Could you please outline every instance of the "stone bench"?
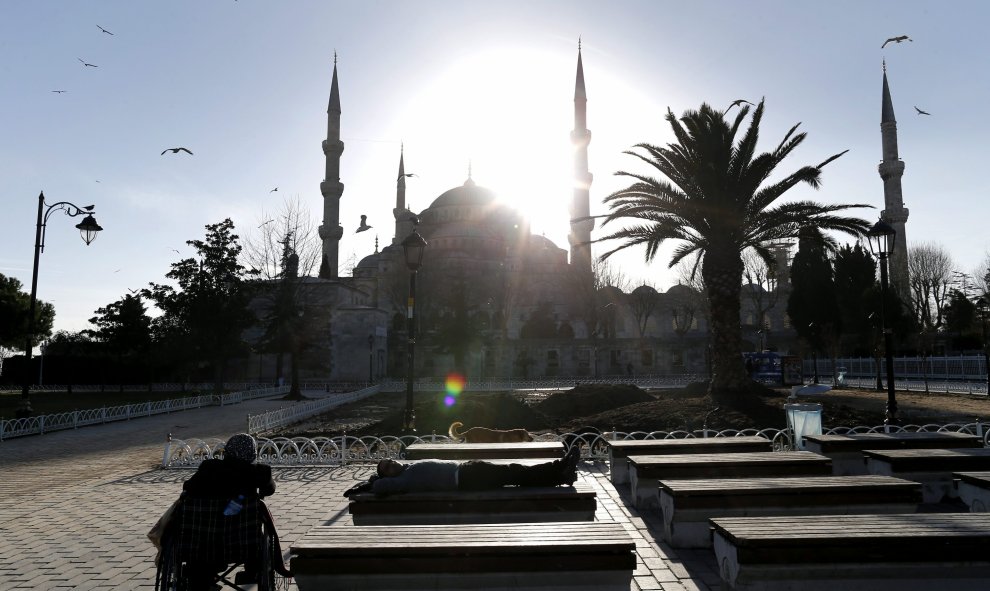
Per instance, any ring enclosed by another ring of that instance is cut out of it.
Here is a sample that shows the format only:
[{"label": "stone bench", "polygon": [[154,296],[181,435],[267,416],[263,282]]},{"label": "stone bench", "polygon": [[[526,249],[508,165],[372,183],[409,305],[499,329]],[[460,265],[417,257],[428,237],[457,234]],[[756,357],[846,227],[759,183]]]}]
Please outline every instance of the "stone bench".
[{"label": "stone bench", "polygon": [[673,547],[682,548],[712,547],[710,518],[722,517],[828,514],[882,513],[899,513],[914,512],[922,501],[922,487],[920,483],[887,476],[860,475],[856,476],[823,476],[729,479],[661,480],[659,484],[659,499],[664,539]]},{"label": "stone bench", "polygon": [[534,458],[556,459],[563,457],[565,452],[563,442],[519,442],[512,443],[415,443],[408,446],[405,451],[405,459],[413,460],[422,459],[452,459],[456,460]]},{"label": "stone bench", "polygon": [[545,487],[506,487],[499,489],[479,491],[404,493],[384,496],[371,493],[361,493],[351,497],[348,507],[355,525],[474,523],[540,522],[549,521],[593,521],[596,509],[596,494],[590,485],[579,481],[573,486]]},{"label": "stone bench", "polygon": [[804,440],[806,450],[828,456],[833,462],[834,475],[869,474],[863,452],[867,449],[880,450],[898,449],[967,448],[981,447],[981,439],[975,435],[955,432],[903,432],[899,433],[869,433],[834,435],[805,435]]},{"label": "stone bench", "polygon": [[946,497],[957,497],[953,476],[953,472],[990,470],[990,448],[961,448],[959,449],[914,449],[892,450],[864,450],[868,471],[873,474],[888,475],[895,476],[923,483],[924,503],[938,503]]},{"label": "stone bench", "polygon": [[629,591],[636,565],[635,542],[620,523],[609,522],[558,522],[542,523],[369,526],[335,525],[314,527],[291,547],[291,566],[297,586],[302,591],[333,589],[363,590],[492,589],[517,591],[563,589]]},{"label": "stone bench", "polygon": [[610,478],[613,484],[628,484],[630,480],[630,472],[628,464],[628,457],[634,455],[649,455],[707,453],[731,453],[740,452],[771,451],[772,447],[770,440],[757,436],[738,436],[734,437],[688,438],[653,440],[636,440],[606,441],[609,448]]},{"label": "stone bench", "polygon": [[788,476],[826,476],[832,474],[831,461],[826,457],[806,451],[784,452],[742,452],[722,454],[689,454],[630,456],[631,489],[635,506],[642,512],[659,511],[658,486],[659,480],[682,479],[729,478],[746,478]]},{"label": "stone bench", "polygon": [[736,591],[836,591],[932,591],[938,589],[986,589],[990,570],[990,513],[914,513],[911,514],[713,518],[715,555],[724,589]]},{"label": "stone bench", "polygon": [[959,472],[952,474],[956,481],[958,497],[969,507],[971,512],[990,512],[990,470],[980,472]]}]

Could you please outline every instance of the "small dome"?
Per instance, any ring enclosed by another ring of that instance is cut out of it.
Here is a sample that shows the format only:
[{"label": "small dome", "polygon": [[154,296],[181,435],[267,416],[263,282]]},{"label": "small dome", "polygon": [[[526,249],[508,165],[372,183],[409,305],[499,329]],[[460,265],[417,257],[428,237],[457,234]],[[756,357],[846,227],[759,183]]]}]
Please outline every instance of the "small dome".
[{"label": "small dome", "polygon": [[647,294],[654,295],[658,293],[656,289],[651,286],[644,284],[634,289],[630,294],[635,295],[641,294],[646,296]]},{"label": "small dome", "polygon": [[357,264],[356,269],[361,269],[370,268],[377,269],[379,260],[379,254],[375,253],[377,254],[372,254],[365,257]]}]

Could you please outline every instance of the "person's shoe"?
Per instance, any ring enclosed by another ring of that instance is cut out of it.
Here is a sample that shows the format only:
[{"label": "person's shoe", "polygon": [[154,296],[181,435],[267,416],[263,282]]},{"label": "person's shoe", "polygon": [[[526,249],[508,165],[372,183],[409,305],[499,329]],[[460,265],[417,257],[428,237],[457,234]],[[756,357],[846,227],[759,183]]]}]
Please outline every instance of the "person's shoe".
[{"label": "person's shoe", "polygon": [[573,485],[577,481],[576,467],[581,455],[581,450],[579,445],[575,445],[570,449],[562,460],[561,479],[561,484],[566,485]]}]

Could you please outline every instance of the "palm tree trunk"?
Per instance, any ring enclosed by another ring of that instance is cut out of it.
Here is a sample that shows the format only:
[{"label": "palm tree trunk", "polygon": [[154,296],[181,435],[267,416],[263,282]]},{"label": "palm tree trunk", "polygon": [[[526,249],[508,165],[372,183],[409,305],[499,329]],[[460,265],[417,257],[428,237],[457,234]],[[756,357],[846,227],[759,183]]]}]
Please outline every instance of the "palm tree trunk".
[{"label": "palm tree trunk", "polygon": [[743,265],[739,250],[731,247],[709,248],[703,263],[702,274],[708,294],[712,349],[712,376],[710,391],[713,397],[729,396],[746,388],[749,381],[741,354],[741,330],[739,317],[741,306],[740,294],[743,270]]}]

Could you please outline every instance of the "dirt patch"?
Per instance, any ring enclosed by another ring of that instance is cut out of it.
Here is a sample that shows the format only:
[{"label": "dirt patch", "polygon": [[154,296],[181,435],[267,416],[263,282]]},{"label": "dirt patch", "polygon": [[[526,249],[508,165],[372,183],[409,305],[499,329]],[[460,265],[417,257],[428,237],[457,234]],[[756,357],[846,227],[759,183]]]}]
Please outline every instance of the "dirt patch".
[{"label": "dirt patch", "polygon": [[[783,407],[790,391],[769,389],[746,396],[746,404],[714,403],[700,385],[677,390],[645,391],[630,385],[601,386],[583,386],[572,390],[549,393],[543,391],[488,393],[463,393],[453,405],[445,404],[445,394],[417,393],[414,400],[417,433],[445,435],[452,421],[462,421],[466,427],[481,426],[502,429],[525,428],[535,433],[554,431],[565,432],[583,425],[622,432],[712,429],[781,428],[787,426]],[[402,433],[405,393],[384,393],[355,403],[343,406],[278,433],[287,436],[376,435],[397,435]],[[983,396],[897,392],[900,424],[933,424],[966,423],[990,418],[990,402]],[[821,395],[802,397],[799,402],[817,402],[823,404],[823,422],[826,428],[883,425],[887,393],[870,390],[833,390]]]}]

